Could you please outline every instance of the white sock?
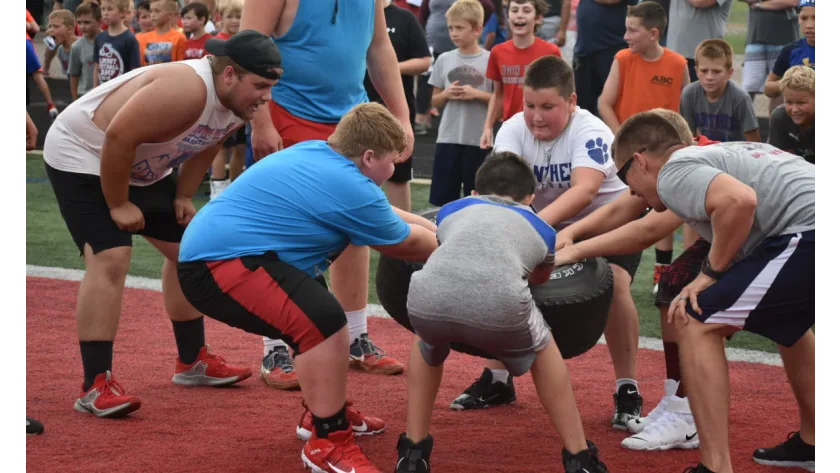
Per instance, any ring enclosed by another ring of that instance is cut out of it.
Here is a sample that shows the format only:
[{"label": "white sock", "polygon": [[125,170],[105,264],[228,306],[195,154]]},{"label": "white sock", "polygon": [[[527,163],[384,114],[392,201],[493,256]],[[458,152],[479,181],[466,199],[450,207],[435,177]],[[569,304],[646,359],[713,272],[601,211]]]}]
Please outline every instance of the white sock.
[{"label": "white sock", "polygon": [[492,382],[497,382],[508,383],[509,372],[504,369],[490,369],[493,376]]},{"label": "white sock", "polygon": [[348,326],[350,343],[352,343],[363,334],[367,332],[367,306],[363,309],[349,312],[345,312]]},{"label": "white sock", "polygon": [[616,380],[616,392],[618,392],[621,387],[625,385],[631,385],[635,387],[638,393],[638,384],[636,380],[634,379],[625,378],[621,378]]},{"label": "white sock", "polygon": [[288,349],[288,345],[283,341],[278,339],[278,340],[271,339],[267,337],[263,337],[264,345],[264,357],[268,355],[275,347],[280,346],[284,346]]}]

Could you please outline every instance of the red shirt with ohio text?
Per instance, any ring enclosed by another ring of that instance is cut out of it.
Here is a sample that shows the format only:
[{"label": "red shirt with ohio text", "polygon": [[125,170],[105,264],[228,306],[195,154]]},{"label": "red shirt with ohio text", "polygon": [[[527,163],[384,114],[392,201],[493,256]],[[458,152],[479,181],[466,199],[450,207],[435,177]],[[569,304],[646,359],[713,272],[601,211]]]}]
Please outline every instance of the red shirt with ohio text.
[{"label": "red shirt with ohio text", "polygon": [[486,78],[502,83],[503,87],[504,104],[503,119],[507,120],[517,113],[523,110],[523,84],[526,67],[535,60],[541,57],[550,55],[561,56],[560,48],[556,45],[543,40],[535,37],[534,44],[521,50],[515,46],[512,40],[501,43],[492,48],[486,73]]},{"label": "red shirt with ohio text", "polygon": [[204,34],[203,36],[197,39],[187,39],[186,43],[186,47],[184,55],[184,60],[199,59],[207,55],[205,48],[206,41],[213,36],[209,34]]}]

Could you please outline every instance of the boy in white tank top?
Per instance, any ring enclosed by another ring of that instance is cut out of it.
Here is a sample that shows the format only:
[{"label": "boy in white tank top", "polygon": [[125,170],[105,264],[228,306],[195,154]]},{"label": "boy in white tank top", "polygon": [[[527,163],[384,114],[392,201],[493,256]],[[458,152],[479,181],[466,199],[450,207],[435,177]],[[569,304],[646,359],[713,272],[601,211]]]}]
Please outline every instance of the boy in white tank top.
[{"label": "boy in white tank top", "polygon": [[[176,265],[182,232],[196,212],[191,199],[224,139],[251,119],[257,107],[270,99],[270,89],[282,73],[279,53],[269,38],[255,31],[245,31],[226,41],[208,40],[206,49],[216,57],[144,67],[101,85],[68,107],[48,132],[43,150],[47,173],[71,236],[85,259],[86,272],[79,291],[76,315],[85,378],[74,409],[101,417],[121,417],[141,407],[139,398],[127,395],[111,374],[113,349],[120,313],[122,291],[131,256],[132,234],[142,235],[165,256],[162,273],[164,303],[172,322],[178,352],[173,384],[221,386],[238,383],[251,375],[250,369],[230,366],[220,357],[206,352],[202,314],[187,302],[178,283]],[[177,178],[171,171],[178,166]]]}]

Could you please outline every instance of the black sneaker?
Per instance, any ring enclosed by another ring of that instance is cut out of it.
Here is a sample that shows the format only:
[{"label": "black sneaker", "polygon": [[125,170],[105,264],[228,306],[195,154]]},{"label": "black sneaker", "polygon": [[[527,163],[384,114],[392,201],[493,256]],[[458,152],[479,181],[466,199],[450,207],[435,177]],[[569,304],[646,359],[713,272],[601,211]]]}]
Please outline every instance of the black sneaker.
[{"label": "black sneaker", "polygon": [[513,403],[516,399],[516,395],[513,383],[513,377],[509,375],[507,383],[497,382],[493,382],[493,377],[492,373],[489,369],[484,368],[482,375],[468,388],[450,404],[450,408],[454,410],[465,410],[484,409],[493,406],[498,406]]},{"label": "black sneaker", "polygon": [[716,473],[711,470],[701,463],[696,466],[686,468],[683,472],[684,473]]},{"label": "black sneaker", "polygon": [[587,440],[587,444],[588,448],[575,454],[573,454],[564,448],[562,454],[563,463],[566,473],[608,473],[607,465],[600,461],[598,449],[593,442]]},{"label": "black sneaker", "polygon": [[27,435],[39,435],[43,433],[44,429],[43,424],[37,420],[33,418],[27,416],[26,419]]},{"label": "black sneaker", "polygon": [[799,432],[791,432],[788,436],[787,441],[772,448],[766,449],[761,448],[754,451],[753,458],[755,462],[764,465],[782,467],[797,467],[802,468],[808,471],[815,471],[815,446],[807,444],[802,440]]},{"label": "black sneaker", "polygon": [[397,446],[398,456],[398,461],[393,472],[398,473],[430,473],[430,455],[433,445],[433,437],[430,435],[420,442],[416,443],[407,438],[405,433],[400,435]]},{"label": "black sneaker", "polygon": [[634,419],[638,419],[641,415],[643,404],[643,399],[638,391],[638,387],[630,384],[627,384],[620,387],[617,393],[614,393],[615,412],[612,421],[613,428],[624,431],[628,430],[627,423]]}]

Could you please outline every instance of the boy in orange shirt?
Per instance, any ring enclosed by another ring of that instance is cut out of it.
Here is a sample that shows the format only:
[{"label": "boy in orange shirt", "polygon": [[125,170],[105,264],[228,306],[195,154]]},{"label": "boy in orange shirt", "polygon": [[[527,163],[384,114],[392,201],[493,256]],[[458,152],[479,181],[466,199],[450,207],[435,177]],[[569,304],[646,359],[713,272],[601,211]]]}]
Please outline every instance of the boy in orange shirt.
[{"label": "boy in orange shirt", "polygon": [[666,25],[666,12],[662,6],[652,1],[647,1],[628,8],[625,38],[630,48],[621,51],[616,55],[599,101],[599,115],[615,134],[623,122],[636,113],[661,108],[679,113],[680,109],[680,98],[683,87],[690,83],[687,60],[681,55],[661,46],[659,42],[661,34]]},{"label": "boy in orange shirt", "polygon": [[175,0],[152,0],[151,5],[151,17],[156,27],[155,31],[141,34],[137,36],[140,47],[141,65],[159,64],[183,60],[186,47],[186,37],[180,32],[171,28],[171,20],[173,16],[177,17],[179,13]]},{"label": "boy in orange shirt", "polygon": [[[691,82],[686,60],[683,56],[660,45],[660,37],[667,24],[667,14],[662,6],[652,1],[646,1],[634,6],[629,7],[626,20],[626,32],[624,38],[629,47],[616,55],[599,101],[599,113],[602,119],[615,134],[620,125],[634,114],[658,108],[680,112],[680,101],[682,90]],[[655,294],[662,269],[671,262],[673,255],[673,234],[656,244],[656,262],[653,279],[653,293]],[[689,229],[685,241],[697,239]]]},{"label": "boy in orange shirt", "polygon": [[486,73],[486,77],[494,82],[493,92],[488,105],[488,110],[480,143],[481,148],[488,149],[493,147],[493,129],[501,117],[504,121],[523,110],[523,82],[527,66],[536,59],[549,55],[561,56],[560,47],[536,37],[535,33],[541,24],[548,7],[544,0],[511,0],[507,7],[507,15],[510,40],[495,46],[491,51]]}]

